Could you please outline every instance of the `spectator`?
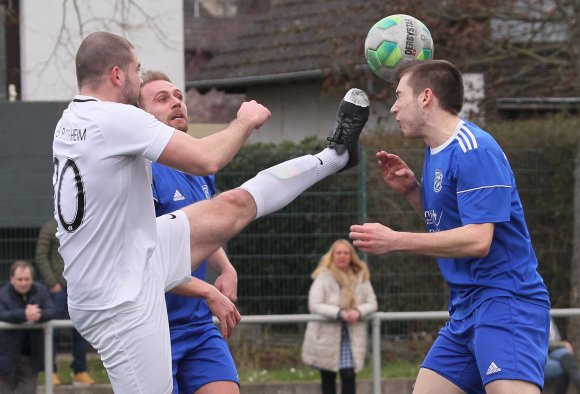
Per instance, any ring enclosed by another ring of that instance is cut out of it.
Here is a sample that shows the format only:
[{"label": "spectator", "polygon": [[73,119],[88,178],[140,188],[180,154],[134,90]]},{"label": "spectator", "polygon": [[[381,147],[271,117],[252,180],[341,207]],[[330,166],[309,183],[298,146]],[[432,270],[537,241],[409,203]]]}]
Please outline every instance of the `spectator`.
[{"label": "spectator", "polygon": [[314,281],[309,292],[309,312],[328,317],[332,321],[324,322],[309,322],[306,329],[302,352],[302,359],[305,364],[320,369],[323,394],[336,394],[336,375],[339,371],[342,387],[341,394],[352,394],[356,392],[355,372],[361,371],[364,365],[367,337],[365,323],[361,321],[363,317],[377,310],[377,300],[369,279],[369,271],[367,266],[357,255],[354,248],[347,240],[341,239],[334,242],[326,254],[322,257],[318,266],[312,274]]},{"label": "spectator", "polygon": [[[43,369],[44,351],[43,334],[42,330],[34,329],[10,330],[0,330],[0,393],[36,394],[38,382],[38,372]],[[54,307],[47,288],[41,283],[33,282],[34,270],[31,264],[25,261],[17,260],[12,265],[10,269],[10,283],[0,288],[0,321],[11,323],[32,323],[43,322],[54,318],[55,314]]]},{"label": "spectator", "polygon": [[[67,289],[66,282],[63,276],[64,264],[63,260],[58,251],[60,244],[56,234],[57,225],[56,220],[52,218],[44,224],[40,231],[37,241],[35,258],[40,274],[41,279],[48,288],[55,307],[56,318],[63,319],[69,319],[67,311]],[[87,343],[74,327],[72,330],[72,343],[73,359],[71,365],[74,374],[72,378],[73,385],[90,385],[96,383],[87,372],[87,364],[86,355]],[[59,385],[62,383],[58,373],[56,361],[57,347],[59,336],[59,330],[55,330],[54,335],[54,371],[52,379],[54,385]]]},{"label": "spectator", "polygon": [[573,353],[572,345],[568,341],[563,340],[557,327],[553,319],[551,319],[550,324],[549,349],[548,357],[545,369],[545,381],[554,381],[555,394],[566,394],[570,381],[574,382],[577,389],[580,389],[580,367]]}]

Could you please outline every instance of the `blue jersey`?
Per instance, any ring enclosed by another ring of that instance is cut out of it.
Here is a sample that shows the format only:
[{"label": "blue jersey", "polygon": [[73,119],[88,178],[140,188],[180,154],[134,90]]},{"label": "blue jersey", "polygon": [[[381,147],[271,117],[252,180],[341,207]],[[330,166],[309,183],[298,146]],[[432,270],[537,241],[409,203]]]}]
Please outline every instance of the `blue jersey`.
[{"label": "blue jersey", "polygon": [[541,277],[537,271],[538,262],[530,238],[512,170],[506,156],[493,137],[472,123],[460,121],[451,139],[436,149],[426,148],[422,185],[422,199],[425,222],[428,232],[444,231],[470,224],[495,223],[495,228],[489,254],[482,258],[439,258],[438,263],[443,276],[450,289],[449,311],[453,319],[461,319],[468,315],[484,300],[498,296],[515,296],[549,308],[549,295]]},{"label": "blue jersey", "polygon": [[[156,217],[172,212],[198,201],[211,198],[215,193],[214,176],[196,176],[184,173],[154,162],[152,164],[153,194],[155,205]],[[197,298],[166,293],[166,302],[168,313],[169,323],[171,330],[184,327],[200,326],[209,323],[213,324],[211,312],[205,300]],[[204,281],[207,262],[203,261],[197,269],[192,272],[192,275]]]}]

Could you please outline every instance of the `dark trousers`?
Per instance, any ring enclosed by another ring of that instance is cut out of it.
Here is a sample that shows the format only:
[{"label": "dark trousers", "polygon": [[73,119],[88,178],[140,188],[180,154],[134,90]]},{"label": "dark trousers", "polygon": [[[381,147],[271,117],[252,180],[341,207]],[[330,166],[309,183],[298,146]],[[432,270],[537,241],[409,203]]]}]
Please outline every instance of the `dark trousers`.
[{"label": "dark trousers", "polygon": [[34,369],[31,357],[21,355],[17,366],[16,375],[13,380],[10,380],[5,377],[0,375],[0,393],[5,394],[37,394],[37,387],[38,383],[37,374]]},{"label": "dark trousers", "polygon": [[[353,368],[348,368],[339,370],[340,377],[341,381],[341,394],[356,394],[356,386],[355,373]],[[336,394],[336,377],[337,373],[332,371],[324,370],[320,370],[321,376],[321,380],[322,394]]]},{"label": "dark trousers", "polygon": [[[86,360],[87,344],[86,340],[79,334],[77,330],[73,328],[72,331],[72,351],[73,359],[71,365],[71,367],[75,373],[87,371],[87,364]],[[56,293],[50,293],[55,307],[56,315],[56,319],[68,319],[67,292],[65,288],[62,292]],[[56,361],[57,345],[60,335],[58,329],[54,331],[53,366],[55,373],[57,370]]]}]

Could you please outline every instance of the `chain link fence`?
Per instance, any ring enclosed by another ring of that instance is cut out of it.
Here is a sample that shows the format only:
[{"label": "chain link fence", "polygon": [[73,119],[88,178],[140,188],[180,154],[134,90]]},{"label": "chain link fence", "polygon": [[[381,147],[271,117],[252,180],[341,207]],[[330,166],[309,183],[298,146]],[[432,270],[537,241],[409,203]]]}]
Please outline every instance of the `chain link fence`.
[{"label": "chain link fence", "polygon": [[[284,209],[254,222],[227,244],[226,249],[239,277],[238,306],[243,315],[289,314],[308,313],[307,296],[311,281],[310,274],[317,265],[320,258],[336,238],[348,238],[350,224],[366,222],[381,222],[396,230],[424,231],[422,220],[401,197],[393,193],[383,182],[374,155],[378,149],[366,147],[362,159],[364,165],[332,176],[315,185]],[[572,189],[555,186],[558,175],[572,178],[572,173],[560,174],[549,165],[554,155],[562,154],[548,149],[505,149],[514,170],[532,238],[540,263],[539,269],[550,289],[554,308],[568,308],[569,270],[572,246]],[[442,310],[447,309],[448,291],[439,272],[435,259],[405,254],[393,254],[386,256],[363,256],[368,262],[371,272],[371,280],[379,301],[379,311],[419,311]],[[254,176],[259,170],[289,158],[316,151],[288,149],[265,145],[245,148],[237,160],[215,176],[218,190],[227,190]],[[423,355],[441,323],[436,321],[395,321],[382,324],[386,358],[398,353]],[[38,228],[0,228],[0,282],[7,282],[9,265],[17,258],[33,262]],[[263,325],[250,332],[241,332],[242,343],[252,338],[266,338],[271,346],[287,346],[295,353],[302,339],[303,325]],[[420,177],[424,151],[420,149],[394,149]],[[68,338],[64,335],[60,351],[66,351]],[[38,218],[41,223],[48,218]]]}]

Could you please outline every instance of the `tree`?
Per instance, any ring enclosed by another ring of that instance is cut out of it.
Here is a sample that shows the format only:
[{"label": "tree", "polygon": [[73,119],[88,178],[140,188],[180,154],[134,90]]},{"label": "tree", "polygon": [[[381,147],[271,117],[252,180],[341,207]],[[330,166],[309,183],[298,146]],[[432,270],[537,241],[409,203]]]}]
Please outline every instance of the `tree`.
[{"label": "tree", "polygon": [[47,6],[43,0],[29,0],[19,3],[20,23],[21,74],[22,86],[22,100],[69,100],[77,91],[74,63],[76,52],[83,38],[95,31],[109,31],[127,37],[135,47],[143,66],[163,68],[179,85],[183,82],[183,33],[178,27],[182,27],[183,7],[180,2],[160,2],[152,0],[63,0]]},{"label": "tree", "polygon": [[[435,45],[435,58],[451,60],[465,72],[485,72],[487,104],[493,105],[497,97],[535,97],[580,96],[580,43],[577,39],[580,33],[580,0],[491,0],[484,2],[477,0],[444,0],[435,5],[431,0],[409,0],[404,3],[374,0],[369,1],[348,5],[351,24],[335,34],[335,53],[329,57],[342,72],[328,72],[326,86],[331,87],[339,81],[347,83],[361,82],[370,75],[367,69],[359,67],[365,34],[372,24],[381,18],[390,14],[403,13],[415,16],[426,24],[433,36]],[[337,7],[329,7],[330,18],[336,20],[344,19],[344,9]],[[334,4],[340,1],[326,1]]]}]

